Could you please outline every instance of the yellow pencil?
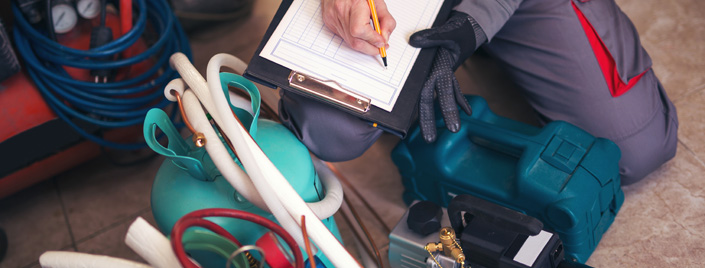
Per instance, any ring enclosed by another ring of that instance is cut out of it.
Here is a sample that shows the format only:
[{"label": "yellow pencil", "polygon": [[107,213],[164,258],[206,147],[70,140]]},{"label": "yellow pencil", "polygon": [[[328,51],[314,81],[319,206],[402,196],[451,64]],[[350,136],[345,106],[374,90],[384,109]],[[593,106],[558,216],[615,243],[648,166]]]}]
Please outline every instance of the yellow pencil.
[{"label": "yellow pencil", "polygon": [[[378,34],[382,35],[381,33],[381,29],[379,23],[374,2],[374,0],[368,0],[368,5],[370,6],[374,27],[376,30]],[[384,44],[383,46],[379,48],[380,54],[381,58],[382,57],[385,68],[387,67],[387,57],[386,52]]]}]

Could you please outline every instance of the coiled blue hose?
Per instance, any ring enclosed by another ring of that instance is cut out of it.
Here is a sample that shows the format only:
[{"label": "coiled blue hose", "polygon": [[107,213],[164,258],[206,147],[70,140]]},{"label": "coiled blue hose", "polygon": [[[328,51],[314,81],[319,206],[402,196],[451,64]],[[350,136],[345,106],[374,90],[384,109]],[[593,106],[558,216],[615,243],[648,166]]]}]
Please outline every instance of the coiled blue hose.
[{"label": "coiled blue hose", "polygon": [[[133,28],[126,34],[105,45],[87,50],[80,50],[67,47],[53,41],[44,34],[37,30],[24,18],[23,14],[13,1],[12,9],[15,19],[14,37],[18,52],[26,64],[27,71],[51,109],[64,121],[85,138],[104,146],[118,149],[131,150],[146,147],[146,143],[134,143],[126,144],[109,141],[86,131],[76,123],[76,119],[105,128],[119,128],[143,124],[146,113],[152,108],[164,109],[170,102],[163,97],[163,87],[179,74],[169,66],[168,59],[174,52],[182,52],[191,58],[191,50],[185,34],[167,2],[163,0],[132,0],[139,13]],[[133,65],[150,58],[155,58],[155,64],[148,70],[134,77],[119,81],[103,83],[97,83],[75,80],[66,71],[63,66],[87,69],[114,69]],[[129,58],[105,62],[105,57],[111,57],[127,49],[140,39],[149,23],[155,33],[159,37],[153,45],[141,53]],[[172,120],[177,113],[172,111]]]}]

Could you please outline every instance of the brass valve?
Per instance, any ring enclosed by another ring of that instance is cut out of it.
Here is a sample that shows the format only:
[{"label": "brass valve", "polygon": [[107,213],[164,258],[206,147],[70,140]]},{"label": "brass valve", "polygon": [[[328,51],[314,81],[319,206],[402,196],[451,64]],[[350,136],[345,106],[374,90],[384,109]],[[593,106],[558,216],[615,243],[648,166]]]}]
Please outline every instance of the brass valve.
[{"label": "brass valve", "polygon": [[[432,253],[439,251],[444,255],[453,258],[456,262],[460,263],[462,267],[465,267],[465,256],[460,245],[456,241],[456,236],[454,230],[450,227],[445,227],[440,230],[439,234],[440,242],[438,243],[429,243],[424,247],[433,257]],[[436,261],[436,262],[440,268],[440,264]]]}]

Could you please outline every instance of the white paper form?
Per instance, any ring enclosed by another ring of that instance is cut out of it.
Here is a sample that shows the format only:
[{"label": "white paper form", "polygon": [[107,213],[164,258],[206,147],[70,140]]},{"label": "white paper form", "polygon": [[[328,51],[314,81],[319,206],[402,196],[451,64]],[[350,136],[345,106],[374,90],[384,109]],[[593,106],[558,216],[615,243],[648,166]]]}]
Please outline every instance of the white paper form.
[{"label": "white paper form", "polygon": [[420,50],[408,45],[408,39],[414,32],[431,27],[443,3],[442,0],[423,1],[413,0],[386,0],[388,9],[397,22],[397,26],[389,38],[389,47],[387,51],[388,69],[384,69],[380,55],[370,56],[353,50],[338,36],[329,31],[323,23],[320,4],[320,0],[295,0],[291,5],[260,54],[260,56],[290,69],[324,80],[334,80],[347,89],[369,97],[372,104],[386,111],[391,111],[411,70]]}]

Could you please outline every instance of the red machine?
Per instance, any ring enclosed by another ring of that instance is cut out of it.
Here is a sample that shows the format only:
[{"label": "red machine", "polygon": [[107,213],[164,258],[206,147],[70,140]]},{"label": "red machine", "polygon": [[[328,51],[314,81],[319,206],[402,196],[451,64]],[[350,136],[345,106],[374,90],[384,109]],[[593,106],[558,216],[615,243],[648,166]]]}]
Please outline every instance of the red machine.
[{"label": "red machine", "polygon": [[[50,109],[33,83],[26,73],[21,71],[0,83],[0,115],[3,119],[0,124],[0,199],[29,186],[68,170],[99,155],[102,150],[100,146],[84,139],[62,120]],[[71,32],[57,36],[58,43],[78,49],[88,49],[90,41],[90,33],[93,22],[88,21],[78,25]],[[86,130],[93,132],[101,132],[102,136],[109,140],[121,142],[138,140],[141,136],[141,130],[139,126],[104,131],[95,126],[91,126],[83,122],[75,121],[79,124],[83,123]],[[143,62],[120,70],[116,74],[116,79],[128,77],[138,74],[153,64],[150,59]],[[123,33],[120,20],[116,15],[108,14],[105,24],[112,28],[116,37]],[[88,69],[65,68],[74,78],[86,81],[91,79]],[[145,50],[145,44],[140,40],[123,53],[128,57]]]}]

